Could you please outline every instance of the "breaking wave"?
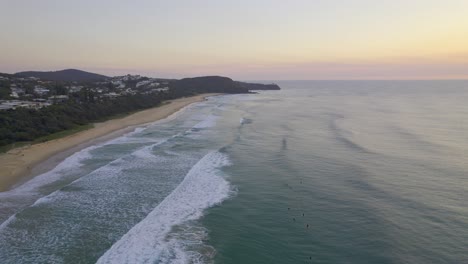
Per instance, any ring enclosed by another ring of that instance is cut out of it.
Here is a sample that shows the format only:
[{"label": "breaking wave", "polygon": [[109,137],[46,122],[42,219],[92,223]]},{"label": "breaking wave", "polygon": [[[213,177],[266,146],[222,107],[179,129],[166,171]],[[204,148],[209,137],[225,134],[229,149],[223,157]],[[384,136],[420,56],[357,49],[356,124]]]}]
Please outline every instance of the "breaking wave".
[{"label": "breaking wave", "polygon": [[176,225],[180,227],[190,221],[198,219],[203,215],[204,210],[223,201],[231,194],[232,190],[228,182],[224,178],[220,168],[230,164],[228,157],[219,151],[215,151],[206,155],[192,167],[180,185],[155,208],[148,216],[130,230],[118,241],[99,259],[97,263],[193,263],[200,259],[200,255],[190,251],[185,247],[187,239],[202,239],[204,232],[198,228],[195,233],[192,228],[186,227],[181,230],[193,230],[188,233],[193,235],[188,237],[184,235],[167,237]]}]

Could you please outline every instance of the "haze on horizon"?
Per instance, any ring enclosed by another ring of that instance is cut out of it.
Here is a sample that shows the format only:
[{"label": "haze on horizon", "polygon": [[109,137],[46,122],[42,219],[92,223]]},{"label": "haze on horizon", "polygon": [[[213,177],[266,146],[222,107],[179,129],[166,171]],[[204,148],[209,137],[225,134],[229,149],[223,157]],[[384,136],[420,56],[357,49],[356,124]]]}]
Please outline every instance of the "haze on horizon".
[{"label": "haze on horizon", "polygon": [[468,79],[468,1],[460,0],[405,0],[379,1],[367,0],[319,1],[301,0],[281,1],[277,0],[201,1],[192,0],[178,1],[159,1],[145,0],[135,1],[113,0],[93,1],[89,0],[71,1],[45,0],[0,0],[0,17],[2,42],[0,52],[0,72],[12,73],[27,70],[57,70],[67,68],[76,68],[109,75],[118,75],[132,73],[156,77],[178,77],[209,75],[223,75],[238,79],[274,80],[281,79]]}]

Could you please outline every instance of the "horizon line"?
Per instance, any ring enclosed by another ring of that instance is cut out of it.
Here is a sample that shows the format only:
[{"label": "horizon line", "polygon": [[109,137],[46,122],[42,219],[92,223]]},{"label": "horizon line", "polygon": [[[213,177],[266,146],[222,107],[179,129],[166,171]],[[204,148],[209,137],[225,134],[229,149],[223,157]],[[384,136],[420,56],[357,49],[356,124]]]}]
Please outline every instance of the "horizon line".
[{"label": "horizon line", "polygon": [[[468,77],[466,78],[433,78],[429,79],[421,78],[405,78],[397,79],[399,78],[391,79],[383,79],[361,78],[345,79],[347,78],[339,79],[341,78],[335,79],[241,79],[243,78],[237,79],[239,81],[254,81],[261,82],[284,81],[468,81]],[[236,80],[228,75],[210,74],[201,75],[195,76],[188,76],[179,78],[173,77],[166,77],[162,76],[156,77],[152,77],[140,74],[131,74],[129,73],[121,75],[110,75],[96,71],[83,70],[78,68],[63,68],[65,69],[51,70],[25,70],[14,72],[0,72],[1,73],[13,75],[23,72],[27,72],[31,71],[38,72],[54,72],[68,70],[74,70],[83,71],[96,74],[102,75],[110,78],[115,77],[129,75],[139,75],[145,77],[164,79],[178,79],[199,77],[212,76],[221,76],[230,78]]]}]

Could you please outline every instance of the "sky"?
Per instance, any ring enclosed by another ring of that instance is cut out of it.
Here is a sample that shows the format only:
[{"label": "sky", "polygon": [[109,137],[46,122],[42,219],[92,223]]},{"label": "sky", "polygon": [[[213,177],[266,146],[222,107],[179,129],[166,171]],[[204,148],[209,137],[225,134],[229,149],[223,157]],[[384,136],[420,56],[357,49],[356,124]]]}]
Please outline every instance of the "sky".
[{"label": "sky", "polygon": [[77,1],[61,0],[0,0],[0,72],[11,73],[28,70],[55,70],[74,68],[110,75],[139,74],[154,77],[180,78],[207,75],[222,75],[241,80],[385,79],[468,79],[468,0],[240,0],[233,1],[213,0],[81,0]]}]

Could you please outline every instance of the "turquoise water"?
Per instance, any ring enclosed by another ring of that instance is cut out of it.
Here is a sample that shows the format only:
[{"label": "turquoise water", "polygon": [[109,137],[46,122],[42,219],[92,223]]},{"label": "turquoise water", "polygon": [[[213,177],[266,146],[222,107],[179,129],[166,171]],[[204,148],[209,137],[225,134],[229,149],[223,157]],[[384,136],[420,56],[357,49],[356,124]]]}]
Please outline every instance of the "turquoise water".
[{"label": "turquoise water", "polygon": [[291,81],[279,83],[283,90],[262,92],[257,95],[233,95],[214,97],[205,102],[192,105],[167,119],[136,130],[122,137],[81,151],[70,157],[54,169],[9,192],[0,193],[0,263],[468,263],[468,172],[467,153],[468,81]]}]

